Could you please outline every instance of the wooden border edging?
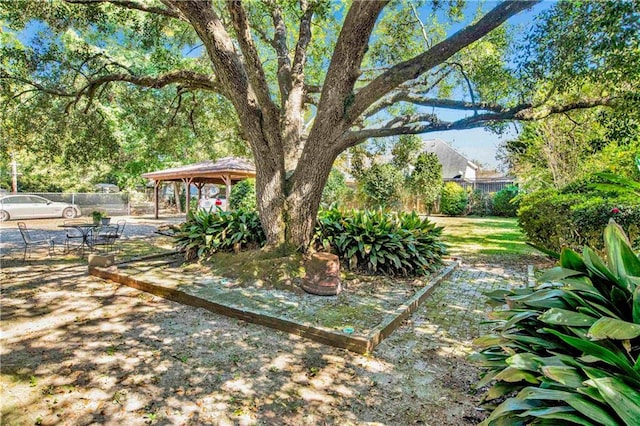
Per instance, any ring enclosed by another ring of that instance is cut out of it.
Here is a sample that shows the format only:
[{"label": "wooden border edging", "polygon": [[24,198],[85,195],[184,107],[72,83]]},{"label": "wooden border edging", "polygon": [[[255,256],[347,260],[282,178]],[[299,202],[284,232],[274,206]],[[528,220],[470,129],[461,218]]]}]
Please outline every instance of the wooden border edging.
[{"label": "wooden border edging", "polygon": [[266,315],[262,313],[232,307],[191,295],[182,291],[165,287],[141,280],[119,272],[113,267],[109,268],[89,267],[89,274],[100,278],[109,280],[156,295],[163,298],[187,305],[206,309],[215,313],[280,330],[332,346],[345,349],[362,354],[369,353],[403,323],[401,322],[414,312],[440,282],[448,276],[458,266],[460,262],[451,263],[410,299],[395,310],[393,314],[388,315],[378,327],[366,337],[351,336],[323,327],[314,325]]},{"label": "wooden border edging", "polygon": [[450,275],[461,263],[458,261],[454,261],[444,269],[410,299],[400,306],[391,314],[386,317],[381,324],[372,331],[368,336],[368,340],[372,350],[401,325],[404,320],[417,310],[424,301],[433,291],[437,285]]},{"label": "wooden border edging", "polygon": [[169,252],[135,257],[124,261],[118,262],[117,261],[116,265],[125,265],[131,263],[145,260],[149,260],[181,254],[181,252],[179,251],[169,251]]}]

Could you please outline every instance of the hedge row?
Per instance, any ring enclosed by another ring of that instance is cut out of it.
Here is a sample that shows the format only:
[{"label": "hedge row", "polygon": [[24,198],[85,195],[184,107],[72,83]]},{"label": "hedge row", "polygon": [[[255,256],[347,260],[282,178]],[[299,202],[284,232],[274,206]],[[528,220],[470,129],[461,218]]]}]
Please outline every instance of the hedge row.
[{"label": "hedge row", "polygon": [[610,219],[614,219],[625,231],[634,245],[640,244],[640,200],[632,195],[620,195],[606,198],[587,193],[560,193],[556,190],[550,189],[533,193],[522,197],[519,212],[519,222],[529,241],[534,244],[559,253],[563,248],[568,247],[576,249],[586,246],[602,249],[604,243],[602,238],[602,234]]}]

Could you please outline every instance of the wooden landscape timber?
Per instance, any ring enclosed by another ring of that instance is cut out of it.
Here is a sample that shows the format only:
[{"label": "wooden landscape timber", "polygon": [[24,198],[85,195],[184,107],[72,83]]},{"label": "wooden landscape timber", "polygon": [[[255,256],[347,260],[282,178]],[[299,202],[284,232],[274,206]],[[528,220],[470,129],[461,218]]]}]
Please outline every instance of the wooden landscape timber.
[{"label": "wooden landscape timber", "polygon": [[346,349],[359,354],[371,353],[375,348],[379,344],[396,330],[408,316],[417,310],[438,284],[452,273],[459,265],[459,261],[454,261],[449,264],[435,276],[429,279],[428,283],[408,300],[389,315],[371,332],[366,336],[352,336],[324,327],[268,315],[250,310],[236,308],[212,301],[154,283],[138,279],[120,271],[114,266],[107,268],[89,266],[89,274],[100,278],[109,280],[156,295],[163,298],[187,305],[206,309],[212,312],[304,337],[326,345]]}]

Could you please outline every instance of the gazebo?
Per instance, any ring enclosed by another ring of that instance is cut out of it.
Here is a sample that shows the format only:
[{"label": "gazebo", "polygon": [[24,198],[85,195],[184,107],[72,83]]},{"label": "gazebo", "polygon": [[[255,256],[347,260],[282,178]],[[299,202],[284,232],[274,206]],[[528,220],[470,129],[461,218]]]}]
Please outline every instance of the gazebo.
[{"label": "gazebo", "polygon": [[[208,161],[172,168],[142,174],[143,177],[154,181],[154,196],[155,218],[158,219],[159,203],[159,184],[166,181],[181,182],[186,185],[186,193],[190,195],[190,185],[194,184],[198,190],[198,199],[200,199],[202,189],[205,184],[224,184],[226,187],[226,196],[229,201],[231,186],[244,179],[255,177],[256,173],[255,166],[249,161],[241,158],[231,157],[225,157],[214,162]],[[189,211],[190,205],[190,196],[186,196],[186,210]]]}]

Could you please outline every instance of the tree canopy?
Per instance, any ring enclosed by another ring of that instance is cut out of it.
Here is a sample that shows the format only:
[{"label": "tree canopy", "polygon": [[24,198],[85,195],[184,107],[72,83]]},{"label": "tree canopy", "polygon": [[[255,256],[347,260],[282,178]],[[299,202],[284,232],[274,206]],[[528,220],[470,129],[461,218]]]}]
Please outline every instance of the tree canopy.
[{"label": "tree canopy", "polygon": [[[3,45],[0,49],[3,116],[1,123],[4,143],[52,145],[50,151],[65,157],[65,147],[80,139],[90,153],[105,151],[100,157],[147,150],[149,157],[178,156],[199,146],[212,147],[223,128],[239,148],[245,140],[257,165],[256,187],[261,221],[270,244],[290,243],[302,249],[309,242],[322,191],[335,158],[342,152],[371,138],[493,125],[511,120],[527,121],[577,109],[614,105],[634,98],[638,72],[638,1],[562,2],[548,10],[523,45],[514,50],[513,40],[502,24],[511,17],[534,5],[537,1],[504,1],[487,11],[479,7],[473,18],[462,1],[405,2],[401,1],[353,1],[348,3],[323,0],[206,1],[148,0],[54,0],[50,2],[0,1]],[[458,119],[444,119],[443,109],[468,112]],[[25,43],[19,38],[25,31],[37,34],[35,42]],[[32,128],[37,122],[47,135],[35,138]],[[594,83],[593,90],[583,91],[582,81]],[[523,51],[527,53],[519,62],[513,58]]]}]

